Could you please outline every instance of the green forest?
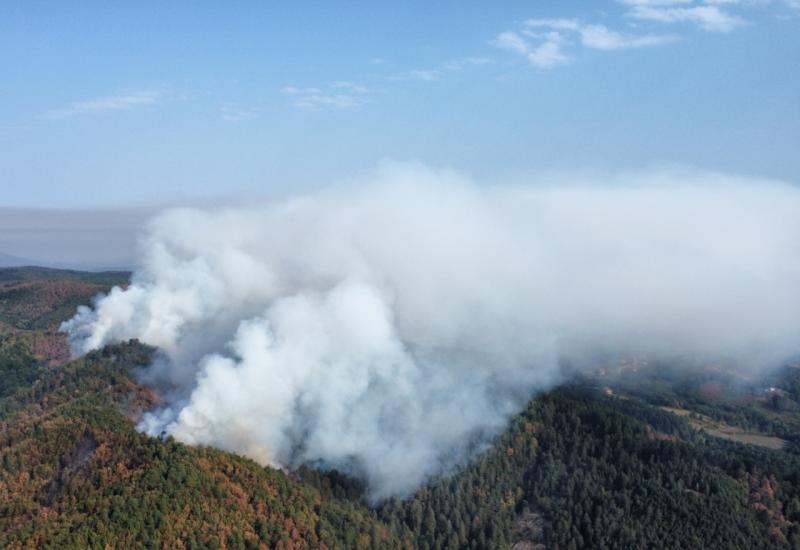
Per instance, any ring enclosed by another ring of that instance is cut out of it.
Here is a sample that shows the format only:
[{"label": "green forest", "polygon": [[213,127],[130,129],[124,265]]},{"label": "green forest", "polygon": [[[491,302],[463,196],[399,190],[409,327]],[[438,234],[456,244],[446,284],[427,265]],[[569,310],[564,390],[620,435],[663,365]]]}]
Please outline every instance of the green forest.
[{"label": "green forest", "polygon": [[149,363],[153,350],[135,341],[95,351],[77,360],[68,360],[56,326],[81,303],[125,279],[125,274],[86,274],[40,270],[0,270],[0,548],[160,548],[291,549],[308,548],[419,549],[738,548],[800,548],[800,369],[790,365],[762,380],[742,379],[721,369],[701,369],[692,364],[624,366],[575,376],[569,383],[535,397],[510,423],[507,430],[455,471],[439,477],[405,498],[371,504],[358,480],[336,471],[321,471],[306,465],[292,472],[269,468],[230,453],[147,436],[135,431],[136,419],[159,403],[159,395],[137,382],[136,369]]}]

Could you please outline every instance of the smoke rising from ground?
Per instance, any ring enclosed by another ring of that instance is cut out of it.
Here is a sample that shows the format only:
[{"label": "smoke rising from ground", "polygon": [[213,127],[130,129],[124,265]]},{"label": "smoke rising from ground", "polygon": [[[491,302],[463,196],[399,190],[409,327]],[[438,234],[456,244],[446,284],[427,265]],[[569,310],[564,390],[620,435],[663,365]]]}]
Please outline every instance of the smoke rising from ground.
[{"label": "smoke rising from ground", "polygon": [[709,176],[627,178],[621,185],[478,186],[455,174],[414,165],[386,165],[370,185],[325,192],[259,206],[218,210],[173,209],[154,219],[143,238],[138,267],[127,290],[117,288],[65,324],[76,354],[135,337],[160,348],[164,355],[145,372],[147,381],[165,389],[170,405],[147,415],[140,427],[152,435],[165,432],[186,443],[214,445],[270,464],[291,465],[307,462],[354,471],[364,478],[374,499],[407,492],[463,459],[468,450],[502,429],[509,416],[520,409],[533,393],[559,382],[559,361],[578,361],[595,353],[726,356],[756,368],[780,362],[800,349],[800,189],[779,183]]}]

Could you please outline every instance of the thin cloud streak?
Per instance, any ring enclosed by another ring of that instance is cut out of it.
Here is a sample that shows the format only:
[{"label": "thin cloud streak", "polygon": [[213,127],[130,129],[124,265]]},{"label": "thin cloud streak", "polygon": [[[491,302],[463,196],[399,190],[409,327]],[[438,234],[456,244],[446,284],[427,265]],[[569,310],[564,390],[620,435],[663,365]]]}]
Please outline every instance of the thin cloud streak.
[{"label": "thin cloud streak", "polygon": [[414,80],[427,82],[441,80],[446,74],[461,71],[469,67],[489,65],[494,63],[493,59],[489,57],[469,56],[461,58],[455,59],[448,61],[433,69],[419,69],[403,72],[389,77],[389,80],[396,81],[403,81]]},{"label": "thin cloud streak", "polygon": [[256,109],[250,109],[231,104],[221,106],[220,111],[221,118],[225,121],[230,122],[236,122],[255,119],[259,117],[259,111]]},{"label": "thin cloud streak", "polygon": [[645,34],[634,35],[618,32],[600,24],[584,24],[575,19],[555,18],[546,19],[530,19],[524,22],[524,28],[520,32],[510,31],[502,32],[490,43],[496,47],[522,55],[533,65],[544,69],[569,62],[572,58],[565,52],[565,47],[574,42],[570,38],[574,36],[584,48],[608,51],[632,49],[662,45],[676,40],[676,36]]},{"label": "thin cloud streak", "polygon": [[608,51],[613,50],[633,49],[660,45],[674,42],[678,38],[672,35],[647,35],[633,36],[620,33],[609,29],[603,25],[596,24],[594,25],[585,25],[580,29],[581,41],[583,45],[589,48]]},{"label": "thin cloud streak", "polygon": [[315,87],[301,88],[293,86],[285,86],[279,91],[284,95],[292,97],[291,105],[298,108],[311,111],[340,110],[355,109],[369,102],[365,95],[371,91],[366,87],[349,81],[335,81],[328,86],[328,91]]},{"label": "thin cloud streak", "polygon": [[729,32],[746,24],[745,20],[738,16],[730,13],[719,6],[737,4],[738,2],[707,1],[702,4],[695,4],[690,0],[622,0],[620,1],[631,8],[624,14],[630,18],[667,24],[680,23],[692,23],[704,30],[714,32]]},{"label": "thin cloud streak", "polygon": [[138,108],[153,106],[163,99],[163,92],[156,90],[140,90],[122,94],[75,102],[64,108],[54,110],[41,114],[38,118],[52,120],[80,116],[97,115],[115,111],[126,111]]}]

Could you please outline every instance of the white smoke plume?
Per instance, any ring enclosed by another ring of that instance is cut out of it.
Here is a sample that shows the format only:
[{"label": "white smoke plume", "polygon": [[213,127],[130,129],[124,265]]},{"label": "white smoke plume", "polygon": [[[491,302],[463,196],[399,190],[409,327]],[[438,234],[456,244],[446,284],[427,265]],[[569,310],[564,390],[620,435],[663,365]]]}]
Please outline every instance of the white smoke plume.
[{"label": "white smoke plume", "polygon": [[453,173],[412,165],[386,165],[371,184],[321,192],[253,207],[170,210],[154,220],[143,238],[141,256],[129,288],[116,288],[64,325],[77,354],[132,337],[160,348],[164,356],[147,370],[147,380],[168,390],[169,406],[147,415],[140,428],[155,435],[165,432],[186,443],[212,445],[279,466],[308,462],[355,472],[364,478],[374,499],[405,493],[464,458],[466,450],[501,430],[509,416],[520,409],[533,393],[559,382],[559,361],[605,352],[735,357],[756,367],[785,359],[800,349],[800,190],[788,184],[708,175],[628,177],[616,185],[567,184],[549,185],[481,186]]}]

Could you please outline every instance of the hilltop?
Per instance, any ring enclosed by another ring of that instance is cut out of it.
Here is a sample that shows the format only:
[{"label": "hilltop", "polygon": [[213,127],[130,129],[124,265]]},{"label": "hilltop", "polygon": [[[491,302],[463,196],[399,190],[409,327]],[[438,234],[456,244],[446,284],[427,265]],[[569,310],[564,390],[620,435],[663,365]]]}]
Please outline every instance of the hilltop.
[{"label": "hilltop", "polygon": [[0,252],[0,268],[37,265],[39,263],[34,260],[13,255],[7,254]]}]

